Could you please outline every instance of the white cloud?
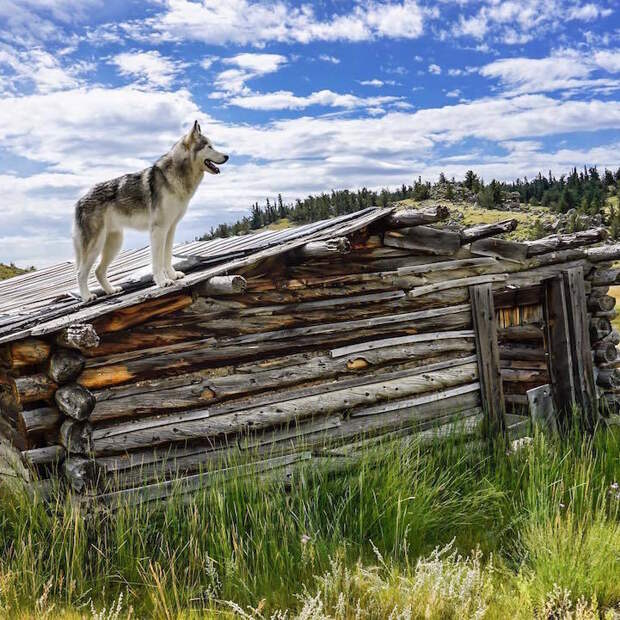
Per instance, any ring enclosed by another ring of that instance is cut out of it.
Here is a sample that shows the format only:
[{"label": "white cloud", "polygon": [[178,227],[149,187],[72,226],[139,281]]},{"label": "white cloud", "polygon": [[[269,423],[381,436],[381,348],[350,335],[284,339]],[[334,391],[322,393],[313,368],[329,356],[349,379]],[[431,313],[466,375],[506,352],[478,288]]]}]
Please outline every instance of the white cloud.
[{"label": "white cloud", "polygon": [[213,64],[218,60],[218,56],[207,56],[200,61],[200,65],[203,69],[207,70],[210,69]]},{"label": "white cloud", "polygon": [[334,64],[338,64],[341,62],[340,59],[334,56],[329,55],[325,54],[321,54],[319,57],[320,60]]},{"label": "white cloud", "polygon": [[313,105],[349,109],[364,107],[373,108],[377,111],[380,105],[398,101],[399,97],[390,96],[376,97],[361,97],[350,94],[344,94],[336,93],[330,90],[320,90],[305,96],[299,96],[289,91],[279,91],[267,93],[257,93],[231,98],[229,104],[248,109],[265,110],[304,109]]},{"label": "white cloud", "polygon": [[[362,41],[381,37],[410,39],[419,37],[424,31],[425,11],[420,8],[415,0],[392,0],[386,1],[371,0],[355,5],[349,13],[333,13],[322,19],[317,17],[312,4],[308,3],[297,7],[285,0],[258,1],[254,0],[203,0],[199,2],[188,0],[164,0],[165,9],[155,16],[139,22],[132,22],[125,27],[136,36],[178,41],[191,40],[220,45],[228,43],[261,46],[273,41],[307,43],[313,41]],[[430,11],[428,15],[435,15],[437,11]]]},{"label": "white cloud", "polygon": [[[375,78],[368,80],[363,80],[359,81],[359,84],[364,86],[381,87],[385,85],[387,83],[382,80]],[[394,85],[394,81],[390,81],[392,85],[393,83]]]},{"label": "white cloud", "polygon": [[246,81],[277,71],[288,62],[286,56],[278,54],[256,53],[242,53],[235,56],[222,59],[223,64],[232,65],[236,68],[224,70],[216,76],[214,83],[217,90],[210,94],[210,98],[221,98],[233,94],[242,94],[249,95],[253,92],[246,85]]},{"label": "white cloud", "polygon": [[[509,45],[523,44],[535,38],[549,37],[550,33],[561,30],[565,22],[573,20],[588,21],[608,17],[613,11],[593,3],[578,4],[573,0],[490,0],[485,2],[473,13],[461,13],[458,18],[443,34],[445,39],[450,34],[457,37],[470,37],[479,41],[483,39]],[[474,3],[464,3],[464,7],[470,7]]]},{"label": "white cloud", "polygon": [[620,52],[604,50],[589,54],[574,50],[562,50],[548,57],[542,58],[511,58],[497,60],[481,68],[479,73],[486,77],[497,78],[506,91],[511,94],[529,93],[562,90],[585,89],[600,89],[604,90],[620,88],[616,79],[600,78],[590,79],[593,72],[600,70],[615,73],[620,71]]},{"label": "white cloud", "polygon": [[428,68],[428,72],[432,74],[439,75],[442,71],[440,66],[436,64],[430,64]]},{"label": "white cloud", "polygon": [[28,87],[33,87],[35,91],[44,93],[78,86],[82,82],[78,76],[94,68],[91,64],[81,61],[63,66],[57,57],[40,48],[34,48],[29,50],[19,51],[9,46],[0,44],[0,92],[16,92]]},{"label": "white cloud", "polygon": [[588,21],[592,21],[601,17],[609,16],[612,12],[612,10],[603,8],[593,3],[588,3],[580,6],[571,7],[567,15],[567,19],[571,20]]},{"label": "white cloud", "polygon": [[450,91],[446,92],[446,97],[453,98],[460,98],[462,94],[460,89],[457,88]]},{"label": "white cloud", "polygon": [[157,88],[167,88],[173,83],[177,75],[183,67],[183,63],[163,56],[156,50],[138,51],[125,52],[118,54],[109,61],[117,66],[121,75],[137,79],[138,83],[145,84]]}]

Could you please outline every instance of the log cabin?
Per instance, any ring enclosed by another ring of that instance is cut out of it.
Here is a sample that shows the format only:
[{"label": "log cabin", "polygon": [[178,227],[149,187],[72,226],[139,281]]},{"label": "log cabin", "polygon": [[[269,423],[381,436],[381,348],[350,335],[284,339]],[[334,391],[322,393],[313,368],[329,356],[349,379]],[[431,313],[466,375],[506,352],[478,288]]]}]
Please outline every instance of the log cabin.
[{"label": "log cabin", "polygon": [[[16,471],[29,481],[62,478],[75,492],[112,506],[124,501],[153,502],[174,492],[189,493],[213,480],[246,475],[289,475],[298,464],[349,462],[374,443],[434,437],[458,428],[463,432],[513,436],[528,428],[533,403],[545,398],[561,425],[578,404],[592,425],[617,402],[620,386],[616,347],[620,337],[610,326],[616,300],[606,293],[619,276],[612,263],[620,258],[620,245],[606,244],[605,228],[518,242],[501,237],[517,228],[516,219],[457,230],[441,225],[451,215],[445,206],[421,209],[373,208],[289,229],[176,245],[174,264],[187,275],[168,289],[157,288],[151,280],[149,248],[123,252],[109,269],[110,280],[123,292],[84,304],[75,290],[73,264],[67,262],[0,282],[0,477]],[[248,461],[225,461],[231,454],[247,454]]]}]

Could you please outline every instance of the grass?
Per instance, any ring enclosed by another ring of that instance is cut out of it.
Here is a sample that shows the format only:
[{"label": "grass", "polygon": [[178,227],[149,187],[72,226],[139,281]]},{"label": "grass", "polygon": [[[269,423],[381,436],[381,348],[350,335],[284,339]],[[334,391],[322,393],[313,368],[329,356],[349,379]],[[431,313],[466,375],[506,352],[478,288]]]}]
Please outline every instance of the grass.
[{"label": "grass", "polygon": [[13,265],[7,265],[0,262],[0,280],[8,279],[9,278],[26,273],[26,271],[17,267]]},{"label": "grass", "polygon": [[293,480],[290,488],[252,478],[204,490],[187,503],[177,496],[159,507],[123,507],[113,515],[100,510],[87,514],[67,497],[49,506],[18,491],[3,490],[0,499],[0,616],[10,618],[124,618],[130,616],[144,618],[338,618],[594,618],[620,606],[620,495],[615,485],[620,479],[619,437],[611,431],[600,431],[593,439],[576,435],[566,439],[539,437],[520,451],[506,456],[504,449],[467,448],[456,439],[446,445],[390,450],[377,461],[369,458],[343,476],[333,477],[321,471],[307,470]]},{"label": "grass", "polygon": [[[552,221],[558,216],[545,207],[539,206],[528,206],[529,212],[519,211],[488,209],[474,206],[468,203],[450,202],[446,204],[452,214],[459,212],[463,215],[462,223],[465,227],[481,224],[495,223],[507,219],[516,219],[519,225],[513,232],[506,234],[506,238],[518,241],[531,239],[535,229],[537,219],[544,223]],[[398,202],[402,205],[418,208],[437,204],[437,200],[431,199],[424,201],[415,201],[411,198]]]}]

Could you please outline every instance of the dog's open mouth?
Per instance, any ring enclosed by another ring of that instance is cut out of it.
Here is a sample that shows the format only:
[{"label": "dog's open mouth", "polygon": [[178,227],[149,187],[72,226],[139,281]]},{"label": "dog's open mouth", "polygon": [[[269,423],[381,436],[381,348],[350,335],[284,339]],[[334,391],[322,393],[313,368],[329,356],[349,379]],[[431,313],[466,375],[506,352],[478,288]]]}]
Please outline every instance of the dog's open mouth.
[{"label": "dog's open mouth", "polygon": [[215,174],[219,174],[220,173],[220,169],[211,161],[209,159],[205,159],[204,162],[205,166],[211,171]]}]

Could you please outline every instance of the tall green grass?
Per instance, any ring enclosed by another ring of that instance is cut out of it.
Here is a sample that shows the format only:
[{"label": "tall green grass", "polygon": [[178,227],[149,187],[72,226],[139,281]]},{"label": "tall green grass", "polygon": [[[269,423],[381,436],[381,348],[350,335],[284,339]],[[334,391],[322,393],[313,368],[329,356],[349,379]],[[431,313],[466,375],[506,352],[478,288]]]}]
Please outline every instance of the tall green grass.
[{"label": "tall green grass", "polygon": [[289,618],[353,618],[360,607],[359,617],[389,618],[389,610],[408,608],[410,614],[396,617],[464,618],[466,613],[448,595],[478,582],[484,597],[472,599],[478,617],[534,617],[557,608],[573,614],[580,598],[590,617],[620,604],[620,495],[614,485],[620,481],[619,436],[604,430],[591,437],[575,434],[566,439],[539,437],[517,452],[507,455],[504,448],[471,447],[456,439],[438,445],[388,449],[379,457],[374,453],[340,477],[309,467],[287,483],[266,482],[251,476],[208,488],[189,499],[177,494],[161,505],[123,506],[113,513],[103,510],[87,511],[71,498],[61,496],[50,504],[19,491],[0,490],[0,617],[88,617],[92,615],[126,617],[130,606],[135,617],[268,617],[285,609]]}]

